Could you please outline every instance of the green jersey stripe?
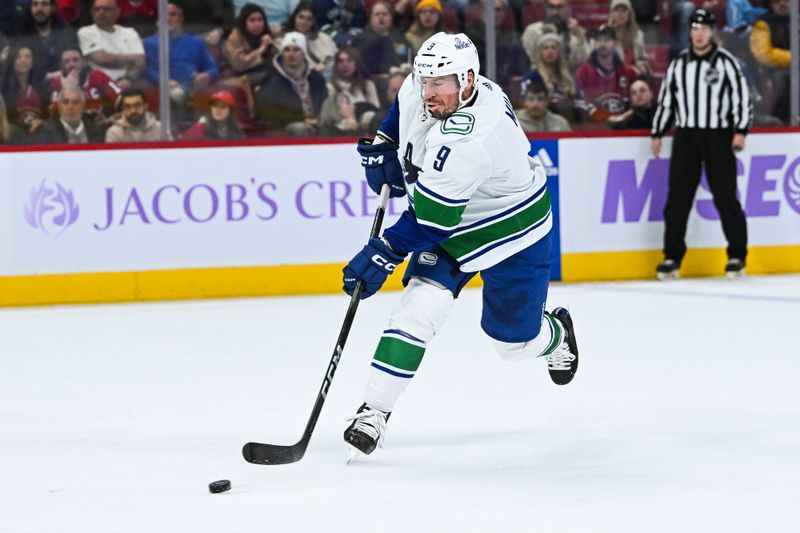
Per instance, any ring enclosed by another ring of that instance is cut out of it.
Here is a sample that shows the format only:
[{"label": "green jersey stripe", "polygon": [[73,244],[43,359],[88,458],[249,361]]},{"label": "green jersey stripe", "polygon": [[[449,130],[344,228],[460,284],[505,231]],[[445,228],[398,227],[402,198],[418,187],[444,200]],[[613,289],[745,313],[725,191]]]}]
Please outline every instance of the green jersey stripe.
[{"label": "green jersey stripe", "polygon": [[415,187],[414,192],[414,206],[416,217],[420,223],[433,226],[444,230],[455,228],[461,221],[466,204],[454,206],[442,203],[421,191],[419,187]]},{"label": "green jersey stripe", "polygon": [[374,359],[396,368],[410,372],[414,372],[418,369],[426,349],[393,337],[382,337],[377,347],[374,355]]},{"label": "green jersey stripe", "polygon": [[451,255],[458,259],[494,242],[502,240],[515,234],[523,232],[546,218],[550,212],[550,192],[546,190],[542,197],[523,210],[511,216],[454,236],[442,243],[442,247]]}]

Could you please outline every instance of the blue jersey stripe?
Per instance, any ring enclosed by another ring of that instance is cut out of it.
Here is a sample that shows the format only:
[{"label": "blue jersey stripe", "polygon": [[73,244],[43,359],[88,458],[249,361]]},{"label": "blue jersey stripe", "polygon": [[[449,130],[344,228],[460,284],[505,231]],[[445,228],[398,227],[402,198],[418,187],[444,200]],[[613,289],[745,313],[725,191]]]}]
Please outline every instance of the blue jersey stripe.
[{"label": "blue jersey stripe", "polygon": [[522,238],[532,231],[539,227],[552,217],[552,212],[549,212],[546,217],[520,234],[515,235],[500,241],[496,242],[484,249],[472,255],[462,259],[459,259],[459,263],[463,265],[485,254],[498,247],[518,239]]},{"label": "blue jersey stripe", "polygon": [[478,226],[486,224],[503,217],[516,211],[521,210],[528,205],[538,200],[546,190],[547,186],[544,185],[530,197],[518,204],[502,212],[480,220],[469,225],[457,228],[454,236]]},{"label": "blue jersey stripe", "polygon": [[443,203],[454,205],[462,205],[467,203],[470,199],[450,199],[439,194],[426,187],[422,184],[420,180],[416,180],[415,186],[421,189],[425,193]]}]

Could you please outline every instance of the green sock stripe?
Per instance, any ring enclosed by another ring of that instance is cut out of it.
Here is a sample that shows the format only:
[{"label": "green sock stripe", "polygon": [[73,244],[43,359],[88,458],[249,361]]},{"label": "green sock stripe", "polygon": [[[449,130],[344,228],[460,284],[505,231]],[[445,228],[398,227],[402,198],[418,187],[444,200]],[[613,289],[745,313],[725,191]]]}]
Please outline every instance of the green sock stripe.
[{"label": "green sock stripe", "polygon": [[552,328],[553,334],[553,338],[543,354],[541,355],[547,355],[553,352],[563,339],[563,330],[559,322],[553,317],[549,314],[545,314],[545,316],[548,320]]},{"label": "green sock stripe", "polygon": [[418,368],[425,352],[425,348],[406,342],[397,338],[384,336],[379,342],[374,355],[374,360],[385,363],[399,369],[411,372],[415,372]]}]

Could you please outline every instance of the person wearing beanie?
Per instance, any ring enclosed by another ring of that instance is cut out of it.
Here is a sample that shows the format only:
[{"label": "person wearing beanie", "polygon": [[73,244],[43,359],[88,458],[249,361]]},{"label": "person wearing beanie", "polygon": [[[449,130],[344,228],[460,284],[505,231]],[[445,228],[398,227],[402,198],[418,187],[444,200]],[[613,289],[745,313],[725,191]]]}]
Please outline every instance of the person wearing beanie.
[{"label": "person wearing beanie", "polygon": [[411,45],[413,54],[416,55],[424,41],[441,31],[445,31],[443,19],[443,9],[440,0],[420,0],[416,5],[414,22],[405,34],[406,38]]},{"label": "person wearing beanie", "polygon": [[522,93],[524,94],[527,84],[540,79],[545,85],[549,96],[549,109],[553,112],[562,116],[569,122],[573,124],[583,122],[586,117],[586,107],[581,93],[577,88],[563,51],[563,43],[554,26],[547,24],[542,26],[542,33],[538,36],[531,70],[522,78]]},{"label": "person wearing beanie", "polygon": [[557,33],[561,39],[563,53],[567,61],[569,68],[573,71],[588,59],[591,52],[591,45],[586,36],[586,31],[570,13],[567,0],[544,0],[546,16],[545,20],[534,22],[526,27],[522,35],[522,43],[532,62],[535,50],[535,44],[543,30],[545,24],[555,27]]},{"label": "person wearing beanie", "polygon": [[309,0],[300,1],[292,13],[286,26],[286,32],[294,31],[301,33],[306,37],[308,54],[312,67],[327,78],[329,78],[337,48],[335,41],[327,34],[320,31],[314,13],[314,4]]},{"label": "person wearing beanie", "polygon": [[630,0],[611,0],[608,25],[614,28],[618,42],[617,52],[624,63],[632,66],[637,75],[646,76],[650,75],[650,62],[645,49],[644,36],[636,21],[635,13]]},{"label": "person wearing beanie", "polygon": [[267,131],[280,132],[295,136],[305,136],[317,133],[318,119],[323,102],[327,96],[326,82],[322,75],[310,66],[306,37],[300,32],[287,32],[282,39],[279,48],[279,54],[273,59],[273,71],[260,90],[256,105],[259,118]]},{"label": "person wearing beanie", "polygon": [[182,139],[187,141],[204,140],[230,140],[241,139],[243,135],[236,114],[236,102],[234,96],[227,90],[218,90],[211,95],[209,105],[209,112],[204,115],[184,133]]}]

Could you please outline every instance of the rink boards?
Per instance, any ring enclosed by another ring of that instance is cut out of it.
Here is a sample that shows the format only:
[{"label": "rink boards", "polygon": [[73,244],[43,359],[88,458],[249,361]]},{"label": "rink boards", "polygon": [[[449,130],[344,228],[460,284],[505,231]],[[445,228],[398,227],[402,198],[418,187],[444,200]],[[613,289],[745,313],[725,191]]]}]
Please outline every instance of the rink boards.
[{"label": "rink boards", "polygon": [[[0,305],[32,305],[54,303],[178,299],[201,297],[326,293],[340,290],[342,264],[361,247],[368,233],[377,199],[364,183],[358,157],[350,141],[294,144],[249,144],[208,147],[147,145],[81,150],[67,148],[0,153]],[[553,279],[567,281],[650,278],[660,255],[663,204],[666,192],[668,159],[651,160],[647,137],[532,139],[532,154],[544,163],[553,195],[556,224]],[[745,151],[739,154],[739,192],[748,217],[750,244],[748,267],[750,273],[800,272],[800,140],[795,132],[751,134]],[[724,263],[724,240],[709,192],[701,187],[690,220],[687,241],[691,249],[685,261],[684,275],[718,275]],[[405,199],[391,201],[385,224],[391,224],[404,208]],[[400,275],[390,279],[389,288],[400,288]],[[664,156],[668,155],[671,141],[665,140]]]}]

